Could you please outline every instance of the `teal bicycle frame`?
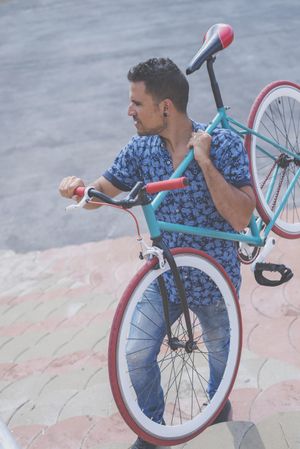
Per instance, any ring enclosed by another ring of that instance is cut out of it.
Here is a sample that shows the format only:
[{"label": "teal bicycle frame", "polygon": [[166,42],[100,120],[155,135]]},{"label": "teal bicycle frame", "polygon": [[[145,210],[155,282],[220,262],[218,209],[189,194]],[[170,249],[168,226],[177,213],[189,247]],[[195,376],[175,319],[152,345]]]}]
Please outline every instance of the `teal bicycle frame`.
[{"label": "teal bicycle frame", "polygon": [[[151,238],[154,239],[160,236],[162,231],[174,232],[191,234],[201,236],[247,243],[248,245],[253,246],[264,247],[267,237],[285,205],[288,200],[289,195],[296,183],[300,175],[300,167],[299,167],[282,200],[267,226],[263,229],[263,222],[261,218],[256,218],[252,215],[249,225],[250,232],[246,233],[230,232],[225,232],[207,228],[189,226],[180,224],[159,221],[156,219],[155,212],[169,192],[165,191],[159,193],[150,204],[143,206],[143,210],[150,234]],[[291,157],[296,158],[300,161],[300,157],[292,153],[286,148],[249,128],[243,125],[227,115],[226,108],[221,107],[212,121],[206,130],[210,135],[219,124],[224,128],[230,129],[243,137],[249,133],[258,137],[262,140],[273,145]],[[192,148],[181,163],[174,172],[170,179],[178,178],[182,176],[194,157],[194,152]],[[269,187],[267,194],[267,198],[271,196],[272,191],[275,179],[274,178]],[[264,152],[262,148],[259,149]]]}]

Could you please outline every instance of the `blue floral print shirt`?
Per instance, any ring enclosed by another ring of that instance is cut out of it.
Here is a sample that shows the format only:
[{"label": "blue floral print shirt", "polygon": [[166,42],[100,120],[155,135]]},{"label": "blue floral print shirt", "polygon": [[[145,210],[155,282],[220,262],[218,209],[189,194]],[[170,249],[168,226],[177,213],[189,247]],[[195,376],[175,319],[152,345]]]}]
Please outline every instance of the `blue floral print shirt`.
[{"label": "blue floral print shirt", "polygon": [[[169,179],[174,171],[171,157],[161,137],[154,135],[152,136],[134,136],[131,140],[120,152],[111,166],[104,174],[105,178],[118,188],[124,191],[129,191],[139,181],[146,183],[162,180]],[[181,190],[170,191],[163,202],[157,210],[156,215],[158,220],[195,226],[207,227],[222,231],[235,232],[230,224],[221,217],[212,200],[201,170],[197,162],[193,160],[183,175],[189,179],[189,187]],[[211,151],[210,155],[215,166],[228,182],[237,187],[251,185],[247,155],[240,137],[228,129],[216,128],[212,135]],[[162,232],[163,240],[170,248],[179,247],[191,247],[202,250],[217,260],[224,267],[238,292],[241,282],[239,261],[237,255],[237,248],[235,242],[180,233]],[[207,305],[220,300],[220,294],[214,283],[204,275],[195,270],[182,268],[182,274],[189,303]],[[176,289],[171,279],[167,276],[166,280],[171,302],[179,302]],[[205,130],[205,125],[193,122],[194,131]]]}]

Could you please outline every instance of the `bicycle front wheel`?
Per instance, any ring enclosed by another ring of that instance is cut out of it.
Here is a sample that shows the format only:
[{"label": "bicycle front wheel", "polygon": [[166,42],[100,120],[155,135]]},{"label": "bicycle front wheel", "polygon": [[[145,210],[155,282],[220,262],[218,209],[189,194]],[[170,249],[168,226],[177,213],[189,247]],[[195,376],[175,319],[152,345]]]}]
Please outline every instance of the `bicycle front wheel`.
[{"label": "bicycle front wheel", "polygon": [[[187,349],[188,336],[184,317],[180,311],[172,325],[172,333],[179,345],[172,349],[164,332],[157,343],[162,314],[147,295],[150,287],[161,276],[168,276],[170,269],[168,264],[162,269],[158,267],[157,259],[149,260],[132,280],[121,299],[113,321],[109,345],[109,372],[112,391],[119,410],[125,421],[137,435],[154,444],[163,445],[180,444],[193,438],[213,422],[223,407],[231,391],[238,369],[241,350],[241,316],[236,292],[224,269],[212,258],[199,250],[179,248],[171,250],[181,274],[191,269],[197,274],[206,277],[207,282],[213,283],[220,293],[220,307],[225,311],[228,336],[226,344],[227,354],[224,360],[221,349],[211,349],[222,345],[219,335],[222,327],[213,315],[208,328],[203,329],[201,315],[190,306],[190,314],[194,338],[194,345],[191,351]],[[155,417],[155,410],[145,413],[145,407],[140,406],[132,379],[133,375],[137,374],[141,377],[152,369],[155,364],[156,374],[149,379],[144,387],[144,395],[151,401],[158,396],[156,392],[160,391],[163,404],[163,415],[159,422]],[[213,395],[209,395],[209,383],[212,373],[210,372],[211,362],[219,367],[222,373],[218,386]],[[131,350],[130,356],[137,356],[139,366],[132,368],[128,361],[128,347],[132,348],[132,342],[138,350]],[[141,323],[135,319],[135,312],[140,306],[142,300],[148,302],[148,307],[143,308]],[[156,360],[152,362],[142,356],[155,346],[159,348],[156,352]],[[136,331],[133,338],[131,331],[133,325]]]},{"label": "bicycle front wheel", "polygon": [[[300,238],[300,186],[299,182],[300,164],[299,158],[300,154],[299,144],[300,134],[300,86],[288,81],[278,81],[270,84],[259,94],[251,109],[247,126],[260,135],[247,134],[245,144],[249,155],[250,167],[257,200],[257,209],[263,220],[267,223],[271,221],[277,208],[284,203],[283,207],[272,229],[277,234],[286,238]],[[291,189],[287,199],[284,198],[289,188]],[[259,135],[263,136],[268,140],[263,140]]]}]

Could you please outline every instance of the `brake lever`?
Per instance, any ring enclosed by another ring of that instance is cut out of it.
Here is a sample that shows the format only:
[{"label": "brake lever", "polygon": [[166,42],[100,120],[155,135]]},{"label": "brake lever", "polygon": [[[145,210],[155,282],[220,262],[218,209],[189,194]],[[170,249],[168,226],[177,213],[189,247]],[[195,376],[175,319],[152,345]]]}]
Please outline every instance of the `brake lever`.
[{"label": "brake lever", "polygon": [[125,199],[126,200],[135,200],[135,199],[142,189],[144,187],[144,183],[140,181],[138,181],[134,187],[129,193]]}]

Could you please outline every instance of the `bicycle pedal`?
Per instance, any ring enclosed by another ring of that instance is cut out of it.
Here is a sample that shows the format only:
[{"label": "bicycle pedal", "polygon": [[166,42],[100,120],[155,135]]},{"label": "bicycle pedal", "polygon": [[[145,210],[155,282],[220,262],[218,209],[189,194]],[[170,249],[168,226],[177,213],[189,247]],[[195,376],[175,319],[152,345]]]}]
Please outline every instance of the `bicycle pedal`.
[{"label": "bicycle pedal", "polygon": [[[256,280],[260,285],[267,286],[278,286],[289,281],[293,277],[293,273],[290,268],[286,267],[284,264],[266,263],[257,263],[255,267],[254,274]],[[269,279],[264,276],[263,272],[276,272],[281,275],[281,279]]]}]

